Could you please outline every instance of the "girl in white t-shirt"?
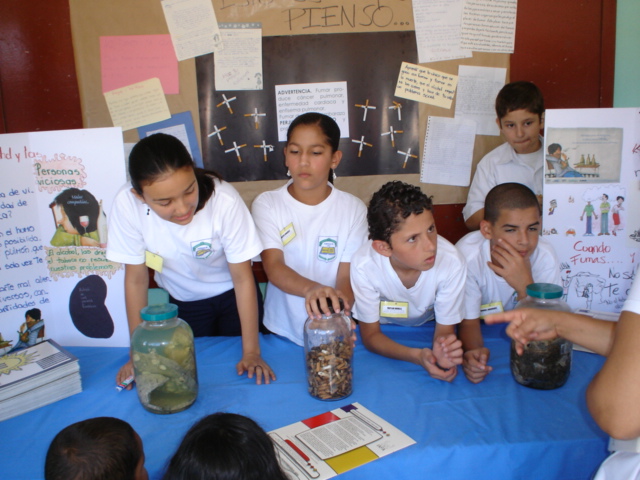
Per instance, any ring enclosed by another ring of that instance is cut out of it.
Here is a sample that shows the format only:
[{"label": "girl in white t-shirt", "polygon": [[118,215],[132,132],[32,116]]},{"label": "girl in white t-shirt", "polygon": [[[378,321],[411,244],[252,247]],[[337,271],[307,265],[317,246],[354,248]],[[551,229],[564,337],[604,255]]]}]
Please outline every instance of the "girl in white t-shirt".
[{"label": "girl in white t-shirt", "polygon": [[301,346],[303,341],[303,327],[306,317],[330,313],[327,298],[336,306],[341,299],[348,312],[354,300],[350,282],[350,257],[367,238],[366,208],[361,200],[332,186],[333,171],[341,162],[342,152],[338,150],[340,139],[340,130],[334,119],[319,113],[305,113],[294,120],[289,127],[284,151],[286,167],[291,180],[281,188],[258,195],[252,206],[252,212],[264,249],[261,256],[269,281],[266,294],[264,325],[273,332],[286,337]]},{"label": "girl in white t-shirt", "polygon": [[[247,208],[234,188],[212,173],[196,168],[185,146],[174,136],[163,134],[155,134],[141,140],[132,149],[129,160],[130,185],[123,187],[115,198],[109,221],[108,259],[125,264],[126,307],[130,333],[141,323],[140,311],[147,303],[149,279],[148,266],[154,269],[156,282],[169,293],[171,302],[178,305],[179,317],[189,323],[195,336],[242,335],[242,357],[237,366],[238,375],[247,372],[250,379],[255,375],[257,383],[270,382],[276,376],[261,357],[259,341],[260,302],[250,262],[261,250],[262,246]],[[117,379],[119,383],[134,372],[130,361],[118,371]]]}]

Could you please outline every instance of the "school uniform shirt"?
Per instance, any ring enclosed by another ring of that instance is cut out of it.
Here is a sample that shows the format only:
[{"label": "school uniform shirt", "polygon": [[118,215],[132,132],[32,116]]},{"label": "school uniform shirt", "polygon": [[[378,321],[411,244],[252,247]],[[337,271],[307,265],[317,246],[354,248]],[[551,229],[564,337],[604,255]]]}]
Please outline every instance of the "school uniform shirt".
[{"label": "school uniform shirt", "polygon": [[262,246],[250,214],[243,200],[232,185],[214,178],[215,191],[202,209],[197,212],[189,224],[179,225],[162,219],[131,192],[131,185],[126,185],[116,195],[109,218],[109,235],[106,255],[109,260],[132,265],[145,264],[146,252],[160,256],[162,260],[162,272],[155,271],[154,277],[159,286],[167,290],[172,297],[182,301],[200,300],[216,296],[233,288],[233,284],[228,263],[240,263],[251,259],[261,252]]},{"label": "school uniform shirt", "polygon": [[382,324],[390,323],[408,326],[418,326],[434,319],[440,324],[451,325],[459,323],[463,318],[463,298],[466,273],[466,267],[464,259],[452,244],[442,237],[438,236],[436,258],[434,265],[431,269],[421,272],[415,285],[410,288],[406,288],[391,265],[389,257],[381,255],[374,250],[370,241],[363,245],[352,258],[351,269],[351,282],[355,297],[353,316],[360,321],[367,323],[373,323],[378,321]]},{"label": "school uniform shirt", "polygon": [[[616,451],[604,460],[596,474],[593,480],[640,480],[640,453],[623,451]],[[627,311],[640,314],[640,280],[637,276],[631,287],[630,292],[623,306],[622,311]]]},{"label": "school uniform shirt", "polygon": [[[509,143],[504,143],[485,155],[478,164],[468,194],[467,202],[462,211],[465,221],[479,210],[483,208],[486,196],[491,189],[499,184],[513,182],[528,186],[536,195],[542,195],[544,172],[544,156],[542,147],[534,153],[521,155],[516,153]],[[541,144],[544,144],[542,137],[540,137]]]},{"label": "school uniform shirt", "polygon": [[[491,313],[512,310],[517,302],[517,292],[508,284],[506,280],[492,271],[486,263],[491,261],[490,246],[490,240],[484,238],[480,230],[468,234],[458,241],[456,246],[467,262],[467,277],[465,291],[464,309],[465,313],[464,318],[469,319],[479,318],[481,314],[481,307],[492,305]],[[544,237],[540,237],[536,248],[530,257],[532,276],[535,283],[552,283],[562,286],[560,274],[560,263],[553,247]],[[495,306],[491,304],[500,304]]]},{"label": "school uniform shirt", "polygon": [[[303,277],[334,288],[340,262],[349,263],[353,254],[367,238],[366,207],[363,202],[351,194],[341,191],[329,184],[332,189],[328,197],[318,205],[312,206],[301,203],[291,196],[288,190],[290,182],[278,189],[260,194],[253,202],[252,212],[264,249],[278,249],[283,251],[285,264]],[[303,345],[303,327],[307,316],[304,297],[286,294],[270,281],[267,286],[264,308],[264,324],[269,330],[290,340],[299,345]]]}]

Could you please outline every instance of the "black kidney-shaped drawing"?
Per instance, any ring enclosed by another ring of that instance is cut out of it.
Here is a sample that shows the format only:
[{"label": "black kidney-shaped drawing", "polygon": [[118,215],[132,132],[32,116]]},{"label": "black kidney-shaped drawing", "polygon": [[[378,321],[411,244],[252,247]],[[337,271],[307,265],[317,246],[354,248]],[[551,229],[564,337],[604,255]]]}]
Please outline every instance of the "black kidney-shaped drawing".
[{"label": "black kidney-shaped drawing", "polygon": [[91,338],[110,338],[114,332],[114,323],[105,303],[107,292],[107,286],[103,279],[97,275],[90,275],[78,282],[71,293],[69,300],[69,312],[74,325],[85,336]]}]

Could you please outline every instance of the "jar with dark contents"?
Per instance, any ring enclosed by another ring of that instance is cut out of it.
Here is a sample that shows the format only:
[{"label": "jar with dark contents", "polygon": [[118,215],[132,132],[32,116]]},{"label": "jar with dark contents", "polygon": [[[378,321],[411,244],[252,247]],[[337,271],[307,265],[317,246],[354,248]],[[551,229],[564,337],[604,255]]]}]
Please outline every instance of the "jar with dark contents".
[{"label": "jar with dark contents", "polygon": [[[565,384],[570,374],[572,359],[572,343],[568,340],[559,337],[551,340],[541,340],[531,341],[525,346],[522,355],[518,355],[515,346],[515,341],[511,341],[510,361],[513,377],[520,384],[532,388],[546,390],[558,388]],[[563,291],[561,286],[547,283],[535,283],[527,286],[527,297],[518,302],[515,308],[535,308],[571,312],[569,305],[562,300]]]},{"label": "jar with dark contents", "polygon": [[193,333],[189,325],[177,316],[178,307],[173,304],[161,304],[144,307],[140,314],[143,321],[134,331],[131,341],[131,354],[134,368],[136,387],[141,404],[148,411],[160,414],[176,413],[186,409],[195,402],[198,392],[198,384]]},{"label": "jar with dark contents", "polygon": [[307,318],[304,327],[305,362],[308,382],[308,390],[311,396],[321,400],[328,401],[343,399],[352,393],[353,375],[353,345],[351,337],[351,319],[343,313],[342,304],[337,312],[333,308],[329,299],[327,299],[332,315],[323,314],[321,318]]}]

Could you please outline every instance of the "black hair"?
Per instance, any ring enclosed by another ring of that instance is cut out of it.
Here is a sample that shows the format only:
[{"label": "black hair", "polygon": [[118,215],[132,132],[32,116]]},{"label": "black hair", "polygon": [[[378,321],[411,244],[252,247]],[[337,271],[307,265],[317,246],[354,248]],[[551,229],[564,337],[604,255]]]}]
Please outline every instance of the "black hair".
[{"label": "black hair", "polygon": [[136,469],[143,455],[142,446],[133,428],[125,421],[111,417],[97,417],[78,422],[68,426],[57,434],[50,445],[46,455],[45,466],[45,480],[82,480],[86,479],[97,480],[134,480],[136,473]]},{"label": "black hair", "polygon": [[494,224],[498,219],[503,210],[525,209],[535,207],[540,214],[540,206],[536,195],[526,186],[522,184],[513,182],[515,183],[506,183],[500,184],[491,189],[485,198],[484,215],[484,220]]},{"label": "black hair", "polygon": [[496,98],[495,107],[497,116],[500,120],[512,111],[523,109],[533,114],[537,114],[541,119],[544,112],[544,98],[539,88],[531,82],[527,81],[516,81],[507,84],[500,90]]},{"label": "black hair", "polygon": [[549,145],[548,146],[548,153],[551,154],[555,153],[558,149],[562,149],[561,145],[557,143],[553,143]]},{"label": "black hair", "polygon": [[273,443],[264,430],[253,420],[242,415],[227,413],[214,413],[201,419],[189,429],[169,463],[163,480],[288,480],[279,465]]},{"label": "black hair", "polygon": [[626,199],[622,196],[618,196],[617,195],[616,200],[622,199],[623,201]]},{"label": "black hair", "polygon": [[368,206],[367,217],[369,232],[369,240],[381,240],[390,244],[391,235],[398,230],[399,225],[412,214],[420,214],[426,210],[432,211],[432,202],[430,197],[423,193],[419,187],[399,181],[392,181],[383,185],[378,191],[374,193]]},{"label": "black hair", "polygon": [[156,133],[140,140],[133,148],[129,156],[129,174],[133,188],[142,197],[144,184],[149,185],[165,174],[188,167],[194,170],[199,192],[199,197],[196,212],[201,210],[215,191],[214,178],[222,178],[213,171],[201,169],[196,167],[190,154],[182,142],[175,136],[162,133]]},{"label": "black hair", "polygon": [[33,308],[25,312],[25,318],[28,316],[35,320],[40,320],[41,318],[41,310],[37,308]]},{"label": "black hair", "polygon": [[[307,112],[296,117],[291,123],[288,128],[286,146],[290,141],[291,136],[296,127],[303,125],[305,126],[314,125],[319,127],[325,136],[327,142],[330,146],[333,154],[334,153],[339,150],[339,146],[341,135],[340,128],[333,118],[321,113],[313,112]],[[328,181],[333,183],[333,170],[330,169],[328,177]]]},{"label": "black hair", "polygon": [[[65,190],[56,196],[50,207],[57,205],[63,209],[72,226],[81,234],[96,231],[100,210],[100,205],[96,198],[87,190],[83,190],[73,187]],[[89,218],[89,222],[86,227],[81,224],[80,219],[83,215]]]},{"label": "black hair", "polygon": [[608,201],[609,197],[609,196],[605,193],[603,193],[603,197],[604,195]]}]

